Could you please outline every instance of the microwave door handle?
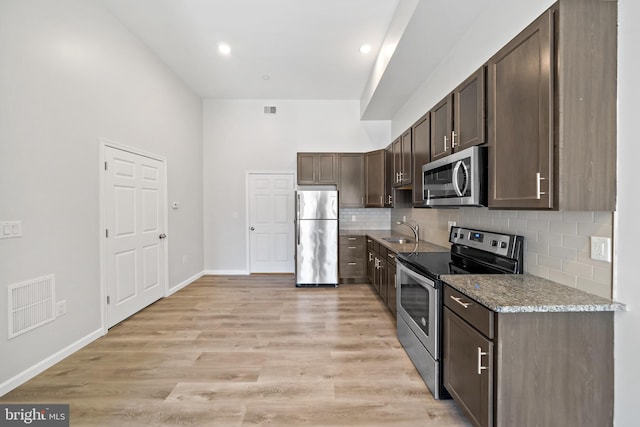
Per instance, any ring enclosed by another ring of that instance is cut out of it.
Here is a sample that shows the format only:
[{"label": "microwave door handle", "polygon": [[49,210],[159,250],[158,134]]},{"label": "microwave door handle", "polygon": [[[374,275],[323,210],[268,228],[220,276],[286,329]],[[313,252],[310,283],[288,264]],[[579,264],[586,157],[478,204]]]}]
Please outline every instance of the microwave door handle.
[{"label": "microwave door handle", "polygon": [[452,183],[455,191],[458,196],[461,197],[463,196],[464,192],[460,190],[459,186],[458,177],[458,172],[461,166],[465,167],[463,161],[457,161],[455,165],[452,173],[453,177]]}]

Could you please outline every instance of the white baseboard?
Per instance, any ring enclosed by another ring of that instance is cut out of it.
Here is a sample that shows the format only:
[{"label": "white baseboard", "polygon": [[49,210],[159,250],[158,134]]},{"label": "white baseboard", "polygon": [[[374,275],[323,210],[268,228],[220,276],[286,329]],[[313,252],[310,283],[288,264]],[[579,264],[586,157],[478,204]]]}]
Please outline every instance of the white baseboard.
[{"label": "white baseboard", "polygon": [[204,273],[206,275],[250,275],[250,272],[246,270],[205,270]]},{"label": "white baseboard", "polygon": [[26,382],[75,352],[79,350],[104,335],[104,330],[100,328],[57,352],[32,366],[4,382],[0,386],[0,396],[2,396]]},{"label": "white baseboard", "polygon": [[192,283],[200,278],[206,274],[204,271],[202,271],[178,284],[172,288],[168,289],[166,297],[167,296],[169,296],[173,294]]}]

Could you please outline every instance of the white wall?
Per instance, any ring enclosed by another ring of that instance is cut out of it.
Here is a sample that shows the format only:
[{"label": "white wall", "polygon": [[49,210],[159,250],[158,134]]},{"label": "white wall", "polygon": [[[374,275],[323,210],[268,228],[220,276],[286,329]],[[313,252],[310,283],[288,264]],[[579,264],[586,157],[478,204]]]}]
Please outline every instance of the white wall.
[{"label": "white wall", "polygon": [[[296,151],[363,152],[384,147],[390,142],[389,121],[360,122],[359,117],[359,101],[285,100],[204,100],[204,172],[205,270],[209,271],[242,273],[248,271],[246,239],[247,228],[246,217],[246,171],[296,171]],[[265,115],[262,108],[268,105],[277,107],[277,115]]]},{"label": "white wall", "polygon": [[[105,138],[163,156],[168,160],[168,198],[182,203],[178,211],[169,210],[169,284],[175,286],[202,271],[202,101],[188,90],[97,2],[74,0],[0,0],[0,220],[22,220],[24,237],[0,241],[0,395],[8,384],[40,362],[84,338],[91,339],[101,328],[99,204],[99,138]],[[49,274],[56,274],[57,300],[66,300],[67,314],[46,325],[8,341],[7,335],[7,285]]]},{"label": "white wall", "polygon": [[640,73],[640,59],[637,48],[640,44],[640,29],[637,22],[640,17],[640,4],[635,0],[619,0],[618,103],[618,208],[615,221],[616,267],[614,283],[614,295],[617,300],[627,304],[627,312],[616,314],[615,347],[615,409],[614,422],[617,427],[638,426],[638,403],[637,394],[640,381],[640,370],[637,365],[640,358],[640,313],[637,309],[640,305],[640,283],[638,271],[638,243],[640,239],[640,227],[638,223],[638,214],[640,207],[636,182],[640,147],[637,141],[637,125],[640,109],[637,101],[640,96],[640,89],[637,83],[637,77]]}]

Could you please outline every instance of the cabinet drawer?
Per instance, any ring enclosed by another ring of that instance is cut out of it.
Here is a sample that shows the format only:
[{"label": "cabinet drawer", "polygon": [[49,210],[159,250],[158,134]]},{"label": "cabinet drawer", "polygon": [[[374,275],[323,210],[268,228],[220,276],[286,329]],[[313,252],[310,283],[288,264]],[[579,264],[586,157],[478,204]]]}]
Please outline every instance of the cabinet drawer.
[{"label": "cabinet drawer", "polygon": [[339,244],[342,245],[353,245],[355,244],[360,245],[364,245],[366,244],[365,237],[363,236],[339,236]]},{"label": "cabinet drawer", "polygon": [[454,289],[446,285],[444,287],[444,305],[459,316],[477,330],[490,339],[494,338],[494,313],[490,310],[472,299]]},{"label": "cabinet drawer", "polygon": [[362,260],[365,256],[365,246],[356,244],[351,245],[347,244],[348,245],[340,245],[340,260],[347,260],[351,261],[356,260]]},{"label": "cabinet drawer", "polygon": [[363,259],[350,261],[351,260],[343,260],[341,259],[339,263],[339,274],[341,278],[360,278],[366,276],[366,265]]}]

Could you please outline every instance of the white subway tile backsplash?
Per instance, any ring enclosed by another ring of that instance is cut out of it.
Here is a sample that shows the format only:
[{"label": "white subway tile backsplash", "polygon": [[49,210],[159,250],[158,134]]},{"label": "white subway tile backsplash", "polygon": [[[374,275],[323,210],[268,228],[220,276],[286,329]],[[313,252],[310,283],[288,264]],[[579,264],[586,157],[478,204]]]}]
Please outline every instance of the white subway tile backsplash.
[{"label": "white subway tile backsplash", "polygon": [[549,256],[556,257],[564,260],[577,261],[577,249],[559,247],[557,246],[549,246]]},{"label": "white subway tile backsplash", "polygon": [[[612,285],[612,264],[590,259],[590,236],[594,235],[611,238],[613,234],[613,213],[607,212],[512,211],[497,211],[484,208],[436,209],[396,209],[392,210],[392,217],[405,215],[421,224],[421,237],[448,248],[448,236],[447,221],[456,221],[457,225],[521,235],[525,238],[525,272],[552,280],[610,298]],[[391,223],[391,228],[398,227]]]},{"label": "white subway tile backsplash", "polygon": [[594,223],[594,212],[580,212],[566,211],[562,213],[562,217],[563,221],[570,222],[575,222]]},{"label": "white subway tile backsplash", "polygon": [[611,298],[611,285],[605,286],[602,284],[592,280],[583,278],[577,278],[577,282],[576,287],[581,290],[607,298]]},{"label": "white subway tile backsplash", "polygon": [[538,264],[552,269],[558,270],[562,270],[563,261],[560,259],[543,255],[538,255]]},{"label": "white subway tile backsplash", "polygon": [[573,261],[562,260],[562,272],[573,275],[577,277],[581,277],[591,279],[593,276],[593,267],[590,265]]},{"label": "white subway tile backsplash", "polygon": [[577,277],[573,275],[569,274],[556,270],[550,270],[548,279],[568,286],[575,287],[577,282]]}]

